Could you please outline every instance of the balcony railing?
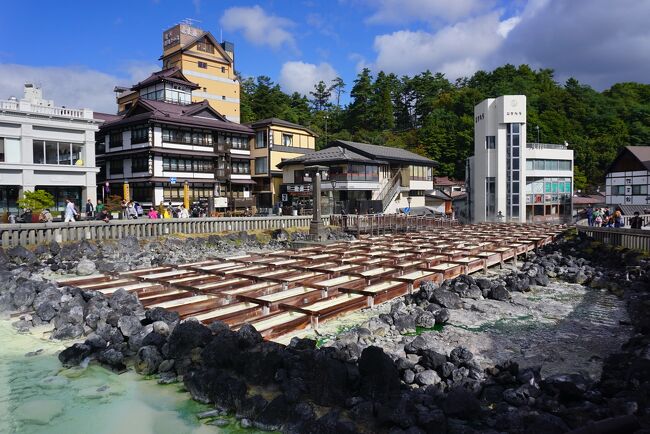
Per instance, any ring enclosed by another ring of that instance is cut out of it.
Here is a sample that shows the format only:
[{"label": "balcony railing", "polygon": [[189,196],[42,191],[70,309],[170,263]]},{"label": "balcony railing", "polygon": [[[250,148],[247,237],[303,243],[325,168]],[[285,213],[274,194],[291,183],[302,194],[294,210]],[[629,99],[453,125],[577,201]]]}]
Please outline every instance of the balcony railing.
[{"label": "balcony railing", "polygon": [[568,146],[564,144],[560,144],[538,143],[527,143],[526,146],[529,149],[547,149],[564,150],[568,150]]},{"label": "balcony railing", "polygon": [[47,115],[71,118],[75,118],[92,119],[93,114],[92,110],[84,109],[73,109],[62,107],[55,107],[35,105],[27,101],[0,100],[0,110],[13,110]]}]

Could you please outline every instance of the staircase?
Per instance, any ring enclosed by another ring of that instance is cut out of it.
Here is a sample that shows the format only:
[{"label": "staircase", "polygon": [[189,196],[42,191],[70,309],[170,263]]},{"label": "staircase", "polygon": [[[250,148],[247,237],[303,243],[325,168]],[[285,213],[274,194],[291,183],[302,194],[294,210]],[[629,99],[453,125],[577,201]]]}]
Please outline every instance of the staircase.
[{"label": "staircase", "polygon": [[401,172],[398,171],[386,184],[380,192],[376,200],[382,200],[382,212],[385,212],[388,207],[395,197],[400,190]]}]

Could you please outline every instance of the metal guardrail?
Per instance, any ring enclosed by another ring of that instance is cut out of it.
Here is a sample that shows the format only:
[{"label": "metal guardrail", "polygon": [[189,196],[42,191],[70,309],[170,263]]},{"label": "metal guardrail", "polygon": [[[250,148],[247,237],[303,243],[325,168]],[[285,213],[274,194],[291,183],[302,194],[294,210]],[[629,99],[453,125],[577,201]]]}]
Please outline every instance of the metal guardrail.
[{"label": "metal guardrail", "polygon": [[429,230],[435,228],[455,226],[460,225],[458,220],[419,216],[410,216],[398,214],[388,214],[384,215],[330,215],[330,225],[340,226],[344,231],[355,233],[359,236],[361,233],[378,234],[393,232],[404,232],[424,230]]},{"label": "metal guardrail", "polygon": [[[204,234],[231,231],[243,231],[287,228],[292,227],[308,228],[313,216],[275,216],[273,217],[256,217],[165,219],[110,220],[110,222],[96,221],[61,223],[40,223],[0,224],[0,247],[7,248],[20,245],[25,246],[47,243],[52,241],[63,242],[90,240],[96,241],[121,239],[127,236],[135,236],[139,238],[147,238],[163,236],[174,234]],[[330,216],[322,216],[324,225],[330,225]]]}]

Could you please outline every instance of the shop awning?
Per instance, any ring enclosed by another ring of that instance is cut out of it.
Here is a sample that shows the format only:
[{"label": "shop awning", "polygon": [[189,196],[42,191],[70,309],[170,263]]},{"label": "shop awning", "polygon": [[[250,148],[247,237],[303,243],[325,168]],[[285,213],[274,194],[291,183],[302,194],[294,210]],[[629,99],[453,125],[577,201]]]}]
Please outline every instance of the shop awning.
[{"label": "shop awning", "polygon": [[230,184],[243,185],[251,185],[256,184],[256,182],[252,180],[246,179],[233,179],[229,181],[232,183]]}]

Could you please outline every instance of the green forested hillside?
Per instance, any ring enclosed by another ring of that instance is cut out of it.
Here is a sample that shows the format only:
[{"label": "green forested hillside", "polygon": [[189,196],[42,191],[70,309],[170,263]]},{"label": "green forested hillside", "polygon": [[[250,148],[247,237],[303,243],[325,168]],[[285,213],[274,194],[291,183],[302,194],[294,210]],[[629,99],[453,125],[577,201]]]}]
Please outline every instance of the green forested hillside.
[{"label": "green forested hillside", "polygon": [[[635,83],[619,83],[602,92],[598,92],[572,78],[563,84],[556,82],[551,69],[532,70],[528,65],[505,65],[490,72],[478,71],[471,77],[450,82],[441,74],[427,71],[412,77],[381,73],[375,75],[365,68],[350,85],[340,80],[316,85],[309,98],[297,94],[287,95],[266,76],[242,80],[242,123],[275,116],[310,127],[320,135],[318,144],[337,138],[405,148],[441,162],[439,174],[464,178],[465,159],[473,152],[473,106],[485,98],[509,94],[525,94],[528,99],[528,142],[536,142],[538,124],[541,143],[562,143],[566,140],[575,151],[576,169],[576,189],[585,189],[602,182],[606,168],[621,147],[628,145],[650,145],[650,85]],[[342,95],[349,92],[351,102],[346,106],[338,105]]]}]

